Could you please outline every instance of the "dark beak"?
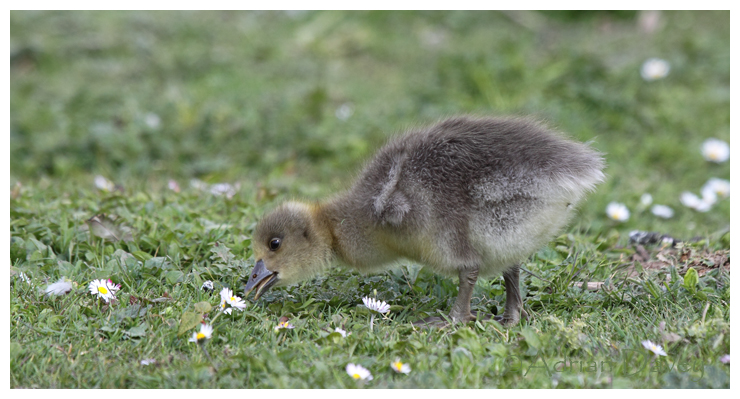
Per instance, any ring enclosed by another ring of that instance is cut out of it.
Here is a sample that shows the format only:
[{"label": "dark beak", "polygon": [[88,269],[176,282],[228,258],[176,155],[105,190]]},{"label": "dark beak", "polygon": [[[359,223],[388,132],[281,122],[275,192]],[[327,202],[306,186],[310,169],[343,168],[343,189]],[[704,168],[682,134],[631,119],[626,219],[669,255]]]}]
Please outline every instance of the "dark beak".
[{"label": "dark beak", "polygon": [[277,282],[277,273],[268,271],[260,258],[256,263],[245,287],[245,296],[247,296],[250,292],[256,288],[254,300],[256,300],[273,285]]}]

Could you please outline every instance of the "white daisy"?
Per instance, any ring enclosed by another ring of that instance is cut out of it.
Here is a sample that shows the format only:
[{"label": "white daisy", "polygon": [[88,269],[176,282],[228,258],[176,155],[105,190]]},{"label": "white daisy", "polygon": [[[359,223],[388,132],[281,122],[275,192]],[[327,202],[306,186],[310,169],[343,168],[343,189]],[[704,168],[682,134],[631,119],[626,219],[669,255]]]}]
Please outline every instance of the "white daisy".
[{"label": "white daisy", "polygon": [[670,70],[670,64],[666,61],[661,59],[655,58],[650,58],[644,62],[641,68],[640,72],[643,79],[647,81],[651,81],[661,79],[667,76]]},{"label": "white daisy", "polygon": [[230,199],[234,196],[239,188],[238,184],[235,186],[228,183],[219,183],[211,186],[210,189],[211,194],[220,196],[223,195]]},{"label": "white daisy", "polygon": [[238,310],[243,310],[246,308],[246,304],[244,300],[240,297],[236,296],[231,296],[229,300],[229,305],[230,303],[231,308],[234,308]]},{"label": "white daisy", "polygon": [[712,186],[705,185],[704,187],[703,185],[701,192],[702,196],[702,200],[710,205],[714,205],[717,201],[717,195],[714,190]]},{"label": "white daisy", "polygon": [[344,121],[351,117],[354,112],[354,110],[351,104],[349,103],[344,103],[336,109],[335,114],[336,117],[341,120]]},{"label": "white daisy", "polygon": [[227,314],[231,314],[233,308],[236,308],[238,310],[242,310],[246,308],[246,303],[241,297],[235,296],[231,290],[225,287],[221,290],[220,294],[221,300],[221,311]]},{"label": "white daisy", "polygon": [[710,178],[701,190],[703,195],[708,192],[710,192],[722,198],[727,198],[730,194],[730,181],[722,179],[716,178]]},{"label": "white daisy", "polygon": [[115,293],[120,289],[120,285],[113,284],[113,283],[110,279],[106,280],[100,279],[98,280],[94,280],[90,283],[88,287],[91,294],[96,295],[101,298],[108,302],[112,299],[115,299]]},{"label": "white daisy", "polygon": [[160,117],[157,114],[153,113],[147,113],[145,116],[145,122],[147,126],[153,129],[156,129],[160,127],[161,121]]},{"label": "white daisy", "polygon": [[190,342],[200,343],[201,344],[205,342],[205,340],[212,338],[213,327],[209,324],[201,323],[201,327],[199,332],[193,332],[193,334],[189,341]]},{"label": "white daisy", "polygon": [[168,182],[168,188],[173,191],[177,193],[178,193],[182,190],[177,182],[177,181],[170,179]]},{"label": "white daisy", "polygon": [[655,354],[657,358],[657,356],[667,356],[666,352],[663,349],[660,345],[655,344],[648,340],[645,341],[642,341],[642,343],[643,347],[649,350]]},{"label": "white daisy", "polygon": [[384,301],[380,301],[374,298],[364,297],[362,299],[365,306],[372,312],[377,313],[382,313],[380,314],[387,313],[390,309],[390,305]]},{"label": "white daisy", "polygon": [[145,366],[148,365],[156,363],[156,360],[152,358],[148,358],[150,359],[145,359],[141,360],[140,364]]},{"label": "white daisy", "polygon": [[686,192],[682,192],[680,198],[680,202],[685,206],[694,209],[701,203],[701,199],[697,196],[691,192],[685,191]]},{"label": "white daisy", "polygon": [[208,184],[198,179],[191,179],[190,182],[190,186],[195,189],[201,191],[205,191],[209,188]]},{"label": "white daisy", "polygon": [[623,203],[612,202],[608,204],[606,210],[607,216],[611,219],[619,222],[623,222],[629,219],[630,215],[629,209]]},{"label": "white daisy", "polygon": [[707,201],[702,200],[699,205],[694,209],[699,212],[706,212],[710,210],[712,205],[712,203]]},{"label": "white daisy", "polygon": [[370,322],[370,328],[372,332],[374,323],[374,318],[376,314],[382,314],[386,313],[390,310],[390,306],[384,301],[380,301],[374,298],[364,297],[362,299],[364,304],[370,311],[371,315]]},{"label": "white daisy", "polygon": [[707,161],[718,163],[724,162],[728,160],[730,155],[730,150],[729,145],[725,142],[721,140],[715,138],[711,138],[704,141],[702,145],[702,153],[704,157]]},{"label": "white daisy", "polygon": [[683,205],[687,207],[695,210],[699,212],[704,212],[708,211],[711,207],[712,203],[706,201],[694,194],[690,192],[686,191],[681,193],[680,201]]},{"label": "white daisy", "polygon": [[673,217],[674,213],[673,209],[667,206],[663,205],[656,204],[651,208],[651,212],[655,215],[662,218],[667,219]]},{"label": "white daisy", "polygon": [[720,362],[724,363],[722,364],[726,364],[730,363],[730,354],[725,354],[727,355],[723,355],[720,359]]},{"label": "white daisy", "polygon": [[369,371],[361,365],[357,365],[350,363],[346,365],[346,371],[349,376],[356,380],[368,381],[373,379],[373,377]]},{"label": "white daisy", "polygon": [[233,292],[228,288],[224,287],[220,292],[219,294],[221,298],[221,300],[220,309],[230,315],[231,311],[231,310],[229,306],[228,305],[228,301],[233,294]]},{"label": "white daisy", "polygon": [[648,193],[646,193],[641,196],[640,201],[641,205],[645,208],[651,205],[653,201],[653,197]]},{"label": "white daisy", "polygon": [[97,188],[104,191],[112,191],[115,189],[115,185],[107,179],[101,175],[97,175],[94,179],[94,183]]},{"label": "white daisy", "polygon": [[346,337],[348,335],[346,331],[338,327],[336,329],[335,327],[335,332],[339,332],[338,333],[343,336],[341,337]]},{"label": "white daisy", "polygon": [[62,277],[56,282],[47,286],[45,290],[45,295],[61,295],[69,293],[73,288],[72,283],[64,277]]},{"label": "white daisy", "polygon": [[284,329],[294,329],[295,327],[287,321],[282,321],[284,322],[281,322],[274,328],[276,332],[277,332]]},{"label": "white daisy", "polygon": [[400,360],[399,358],[396,358],[394,362],[391,363],[391,368],[398,373],[403,373],[408,375],[411,370],[410,365],[408,364],[403,364]]}]

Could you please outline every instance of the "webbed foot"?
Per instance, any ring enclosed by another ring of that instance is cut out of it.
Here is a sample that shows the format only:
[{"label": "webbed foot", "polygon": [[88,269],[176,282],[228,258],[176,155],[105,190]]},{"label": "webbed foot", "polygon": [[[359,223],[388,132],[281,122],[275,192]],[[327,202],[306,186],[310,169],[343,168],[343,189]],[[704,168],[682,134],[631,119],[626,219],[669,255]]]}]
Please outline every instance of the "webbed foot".
[{"label": "webbed foot", "polygon": [[513,312],[508,315],[505,311],[504,315],[498,315],[493,317],[493,319],[501,324],[505,327],[512,327],[518,324],[520,320],[527,321],[529,317],[528,313],[523,309],[519,309],[519,313]]}]

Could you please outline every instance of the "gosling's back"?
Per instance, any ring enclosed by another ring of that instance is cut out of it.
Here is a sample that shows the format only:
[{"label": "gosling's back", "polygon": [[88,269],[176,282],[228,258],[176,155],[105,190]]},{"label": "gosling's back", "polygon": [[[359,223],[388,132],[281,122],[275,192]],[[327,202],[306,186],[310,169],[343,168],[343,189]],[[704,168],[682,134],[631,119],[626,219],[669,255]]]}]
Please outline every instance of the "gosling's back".
[{"label": "gosling's back", "polygon": [[498,273],[524,259],[542,246],[563,228],[573,207],[603,179],[604,162],[600,154],[584,144],[572,141],[531,120],[511,118],[480,118],[461,117],[446,120],[426,129],[414,130],[392,140],[375,155],[350,191],[333,204],[338,217],[350,217],[354,222],[340,228],[339,236],[349,237],[342,250],[348,263],[369,271],[379,264],[397,257],[405,257],[425,264],[444,274],[455,275],[459,269],[478,266],[484,276]]}]

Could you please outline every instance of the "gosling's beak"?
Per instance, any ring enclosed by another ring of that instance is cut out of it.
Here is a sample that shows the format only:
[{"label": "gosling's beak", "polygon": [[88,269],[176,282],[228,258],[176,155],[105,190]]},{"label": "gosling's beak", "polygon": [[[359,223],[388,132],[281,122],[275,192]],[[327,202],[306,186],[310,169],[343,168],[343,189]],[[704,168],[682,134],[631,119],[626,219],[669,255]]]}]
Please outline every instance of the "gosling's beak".
[{"label": "gosling's beak", "polygon": [[252,290],[256,288],[254,300],[257,300],[263,292],[267,291],[270,287],[276,283],[278,274],[275,272],[271,272],[265,268],[264,262],[261,259],[256,262],[245,288],[245,296],[247,296]]}]

